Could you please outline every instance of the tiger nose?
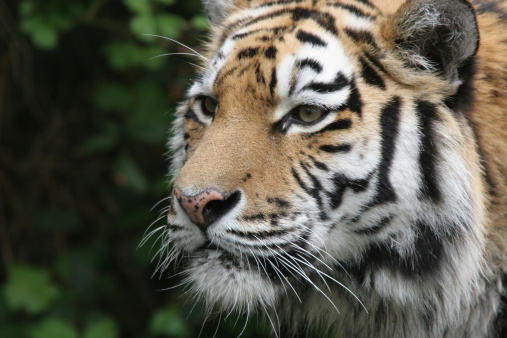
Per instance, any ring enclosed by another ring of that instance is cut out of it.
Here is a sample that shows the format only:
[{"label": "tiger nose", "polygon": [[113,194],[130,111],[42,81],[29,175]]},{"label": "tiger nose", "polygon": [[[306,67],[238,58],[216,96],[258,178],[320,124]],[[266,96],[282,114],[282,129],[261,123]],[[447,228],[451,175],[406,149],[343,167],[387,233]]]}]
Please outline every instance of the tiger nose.
[{"label": "tiger nose", "polygon": [[173,193],[181,206],[194,224],[198,225],[201,229],[203,231],[214,222],[228,213],[239,201],[241,192],[237,191],[228,197],[225,196],[220,192],[214,189],[209,189],[195,195],[185,195],[180,188],[176,187]]}]

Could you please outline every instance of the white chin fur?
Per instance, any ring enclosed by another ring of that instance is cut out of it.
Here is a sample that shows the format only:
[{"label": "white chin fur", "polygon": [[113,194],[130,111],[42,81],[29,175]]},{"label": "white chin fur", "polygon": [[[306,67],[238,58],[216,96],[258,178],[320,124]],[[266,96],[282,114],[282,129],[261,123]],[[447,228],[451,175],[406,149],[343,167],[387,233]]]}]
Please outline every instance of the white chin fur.
[{"label": "white chin fur", "polygon": [[219,251],[211,250],[207,250],[194,254],[189,267],[187,280],[191,283],[193,291],[204,299],[209,308],[217,306],[221,309],[229,311],[232,309],[240,313],[250,313],[256,309],[266,310],[275,306],[277,296],[280,292],[280,288],[268,279],[261,276],[256,266],[250,266],[246,259],[237,261],[232,259],[226,254]]}]

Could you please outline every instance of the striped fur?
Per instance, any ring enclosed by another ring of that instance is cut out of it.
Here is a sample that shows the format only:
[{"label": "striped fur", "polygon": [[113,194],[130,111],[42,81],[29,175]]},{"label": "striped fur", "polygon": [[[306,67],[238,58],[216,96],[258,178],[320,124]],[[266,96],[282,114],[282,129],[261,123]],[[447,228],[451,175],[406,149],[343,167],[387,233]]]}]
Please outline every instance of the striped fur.
[{"label": "striped fur", "polygon": [[[163,271],[173,259],[181,262],[189,288],[205,300],[211,309],[244,313],[265,312],[277,337],[293,336],[321,327],[340,337],[501,337],[506,335],[503,311],[507,260],[507,1],[432,0],[387,1],[375,0],[205,0],[214,27],[203,68],[178,111],[170,146],[174,154],[171,169],[175,187],[189,197],[212,189],[236,198],[229,211],[205,228],[194,225],[177,200],[172,198],[159,267]],[[325,113],[313,123],[302,122],[294,112],[304,105],[319,107]],[[211,97],[219,102],[215,115],[203,111],[203,97]]]}]

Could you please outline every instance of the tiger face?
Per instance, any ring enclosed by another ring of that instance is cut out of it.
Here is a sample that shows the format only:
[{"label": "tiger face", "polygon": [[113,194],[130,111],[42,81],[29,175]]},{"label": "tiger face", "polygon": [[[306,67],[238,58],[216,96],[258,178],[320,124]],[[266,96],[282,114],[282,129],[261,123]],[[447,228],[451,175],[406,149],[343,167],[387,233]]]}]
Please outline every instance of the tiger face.
[{"label": "tiger face", "polygon": [[[448,319],[472,305],[466,301],[452,303],[451,299],[469,299],[477,292],[484,256],[486,215],[484,182],[473,132],[464,114],[471,109],[468,98],[474,56],[478,47],[478,32],[473,9],[466,1],[394,1],[382,5],[382,1],[209,1],[208,5],[215,32],[200,73],[189,90],[187,99],[179,108],[171,145],[174,155],[171,171],[174,181],[166,237],[173,249],[162,264],[182,256],[190,287],[212,306],[246,312],[280,307],[293,299],[308,304],[326,300],[322,316],[333,322],[339,307],[355,308],[351,313],[372,311],[382,301],[393,301],[393,311],[405,311],[415,318],[433,306],[448,312],[440,315]],[[315,306],[293,312],[309,319]],[[451,291],[441,293],[453,280],[456,285]]]}]

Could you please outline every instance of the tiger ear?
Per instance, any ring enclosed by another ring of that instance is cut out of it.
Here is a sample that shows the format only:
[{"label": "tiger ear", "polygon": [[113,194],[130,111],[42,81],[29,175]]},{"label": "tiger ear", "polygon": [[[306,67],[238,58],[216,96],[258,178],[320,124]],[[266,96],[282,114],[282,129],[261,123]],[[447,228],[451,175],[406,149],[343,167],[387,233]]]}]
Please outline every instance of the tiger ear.
[{"label": "tiger ear", "polygon": [[232,11],[234,7],[234,0],[201,0],[206,13],[212,25],[215,26],[219,25]]},{"label": "tiger ear", "polygon": [[448,81],[460,80],[461,69],[470,63],[478,48],[479,36],[475,12],[471,5],[465,0],[410,0],[389,18],[384,27],[389,27],[388,35],[396,50],[404,62],[414,68],[436,72],[440,74]]}]

